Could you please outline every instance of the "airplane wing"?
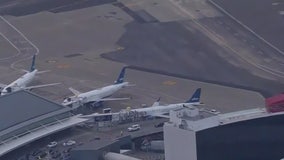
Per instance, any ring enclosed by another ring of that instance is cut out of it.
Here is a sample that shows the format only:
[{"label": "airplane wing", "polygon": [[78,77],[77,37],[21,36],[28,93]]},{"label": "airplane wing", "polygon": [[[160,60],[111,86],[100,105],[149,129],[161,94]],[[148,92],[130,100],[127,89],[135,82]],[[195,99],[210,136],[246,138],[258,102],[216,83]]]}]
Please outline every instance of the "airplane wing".
[{"label": "airplane wing", "polygon": [[[48,72],[50,72],[50,70],[45,70],[43,71],[37,71],[36,74],[40,74]],[[31,72],[30,71],[23,69],[22,70],[23,72],[27,73]]]},{"label": "airplane wing", "polygon": [[170,118],[170,116],[169,115],[161,114],[152,114],[153,117],[168,118]]},{"label": "airplane wing", "polygon": [[75,88],[70,87],[69,89],[75,96],[79,96],[78,95],[82,93],[80,92],[79,91],[74,89]]},{"label": "airplane wing", "polygon": [[45,70],[43,71],[37,71],[36,74],[40,74],[48,72],[50,72],[50,70]]},{"label": "airplane wing", "polygon": [[126,87],[129,87],[136,86],[136,84],[127,84]]},{"label": "airplane wing", "polygon": [[131,98],[105,98],[97,100],[98,101],[110,101],[123,100],[128,100]]},{"label": "airplane wing", "polygon": [[32,89],[45,87],[58,85],[62,83],[53,83],[49,84],[39,85],[26,87],[23,89]]},{"label": "airplane wing", "polygon": [[199,102],[197,103],[184,103],[183,106],[184,108],[188,108],[193,106],[194,107],[204,106],[205,104],[201,102],[202,103]]}]

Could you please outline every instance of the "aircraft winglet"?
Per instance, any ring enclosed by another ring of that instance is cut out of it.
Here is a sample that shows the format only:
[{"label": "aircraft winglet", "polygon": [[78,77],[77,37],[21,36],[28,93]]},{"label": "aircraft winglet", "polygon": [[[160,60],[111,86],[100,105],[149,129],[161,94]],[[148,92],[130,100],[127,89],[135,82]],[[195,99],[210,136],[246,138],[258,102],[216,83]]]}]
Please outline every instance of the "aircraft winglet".
[{"label": "aircraft winglet", "polygon": [[98,100],[101,101],[113,101],[124,100],[128,100],[132,98],[128,97],[125,97],[127,98],[105,98]]}]

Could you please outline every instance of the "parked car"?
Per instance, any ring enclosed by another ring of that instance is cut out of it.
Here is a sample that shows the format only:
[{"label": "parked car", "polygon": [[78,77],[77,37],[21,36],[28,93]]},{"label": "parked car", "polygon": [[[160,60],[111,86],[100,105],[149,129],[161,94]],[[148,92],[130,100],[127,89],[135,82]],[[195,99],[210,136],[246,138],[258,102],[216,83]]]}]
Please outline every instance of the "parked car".
[{"label": "parked car", "polygon": [[70,146],[76,144],[76,141],[72,140],[68,140],[68,141],[63,143],[63,146]]},{"label": "parked car", "polygon": [[42,159],[47,156],[47,153],[45,152],[43,152],[37,156],[37,158],[38,160]]},{"label": "parked car", "polygon": [[57,152],[58,153],[52,156],[53,159],[57,159],[57,158],[61,157],[61,153]]},{"label": "parked car", "polygon": [[32,156],[36,156],[44,151],[40,150],[36,150],[32,152]]},{"label": "parked car", "polygon": [[57,146],[57,142],[55,141],[50,142],[47,146],[47,147],[52,148]]},{"label": "parked car", "polygon": [[164,125],[164,122],[162,122],[154,125],[156,128],[161,127],[165,126]]},{"label": "parked car", "polygon": [[70,153],[70,152],[72,149],[72,147],[69,148],[63,151],[63,153]]},{"label": "parked car", "polygon": [[140,125],[139,124],[135,124],[129,127],[128,128],[128,132],[130,132],[140,130]]}]

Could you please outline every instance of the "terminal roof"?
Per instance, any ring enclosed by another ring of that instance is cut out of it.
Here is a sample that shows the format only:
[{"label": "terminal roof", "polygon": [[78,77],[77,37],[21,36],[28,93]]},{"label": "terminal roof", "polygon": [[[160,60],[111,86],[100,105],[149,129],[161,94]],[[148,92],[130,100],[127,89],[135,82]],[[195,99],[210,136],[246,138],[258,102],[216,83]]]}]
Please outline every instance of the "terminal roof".
[{"label": "terminal roof", "polygon": [[68,108],[63,106],[56,103],[54,103],[32,93],[27,91],[22,90],[22,91],[15,92],[8,95],[7,95],[0,97],[0,132],[9,128],[17,125],[27,121],[31,121],[34,119],[38,119],[38,120],[47,116],[50,116],[65,112],[71,109]]}]

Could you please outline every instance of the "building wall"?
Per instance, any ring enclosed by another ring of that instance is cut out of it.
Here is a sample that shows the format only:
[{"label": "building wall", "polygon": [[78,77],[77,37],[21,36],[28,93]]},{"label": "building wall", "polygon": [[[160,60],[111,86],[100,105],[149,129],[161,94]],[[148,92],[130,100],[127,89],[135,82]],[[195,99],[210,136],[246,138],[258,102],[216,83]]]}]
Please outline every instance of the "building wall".
[{"label": "building wall", "polygon": [[164,138],[165,150],[165,154],[166,160],[197,160],[196,151],[196,141],[195,132],[193,131],[181,129],[177,126],[176,127],[172,124],[166,123],[164,126]]},{"label": "building wall", "polygon": [[278,115],[276,116],[266,117],[257,119],[239,122],[216,127],[204,130],[197,132],[196,136],[197,140],[197,154],[198,160],[206,160],[210,159],[223,160],[241,160],[245,159],[252,160],[256,159],[259,160],[279,160],[284,157],[284,115]]},{"label": "building wall", "polygon": [[120,146],[118,142],[119,141],[103,141],[99,140],[97,141],[91,142],[74,149],[74,150],[71,151],[71,160],[103,160],[106,153],[111,152],[115,153],[119,153],[120,151]]},{"label": "building wall", "polygon": [[99,151],[93,150],[75,150],[77,151],[72,151],[71,154],[71,160],[99,160],[99,155],[100,155],[102,154],[97,152]]}]

